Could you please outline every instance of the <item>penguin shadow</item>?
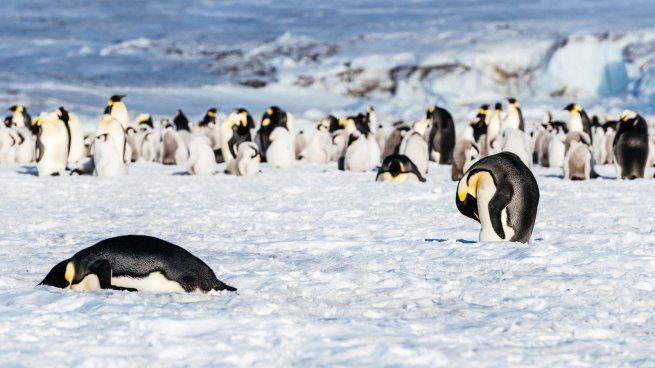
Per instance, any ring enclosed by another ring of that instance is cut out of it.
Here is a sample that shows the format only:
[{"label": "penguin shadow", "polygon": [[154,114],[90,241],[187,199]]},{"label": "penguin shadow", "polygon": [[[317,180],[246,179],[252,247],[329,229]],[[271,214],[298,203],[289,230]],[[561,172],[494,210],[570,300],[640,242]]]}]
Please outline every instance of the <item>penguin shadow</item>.
[{"label": "penguin shadow", "polygon": [[[443,243],[447,242],[452,239],[438,238],[425,238],[424,241],[427,242],[432,242]],[[470,240],[464,239],[456,239],[455,241],[456,243],[469,244],[477,243],[477,241]]]},{"label": "penguin shadow", "polygon": [[180,172],[175,172],[171,174],[174,176],[190,176],[190,175],[188,171],[178,171]]},{"label": "penguin shadow", "polygon": [[38,176],[38,171],[37,167],[33,166],[21,166],[17,171],[18,174],[25,175]]}]

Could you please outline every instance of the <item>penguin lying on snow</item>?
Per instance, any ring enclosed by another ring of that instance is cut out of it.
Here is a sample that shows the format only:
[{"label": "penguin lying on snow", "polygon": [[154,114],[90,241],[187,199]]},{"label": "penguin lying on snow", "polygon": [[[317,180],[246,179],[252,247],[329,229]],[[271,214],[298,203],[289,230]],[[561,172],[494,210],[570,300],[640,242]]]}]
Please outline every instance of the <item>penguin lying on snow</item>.
[{"label": "penguin lying on snow", "polygon": [[149,292],[200,292],[204,293],[214,290],[236,291],[236,288],[227,285],[216,278],[215,274],[208,265],[181,247],[154,237],[133,235],[110,238],[78,252],[70,258],[59,263],[51,270],[40,284],[75,290],[89,290],[108,289]]},{"label": "penguin lying on snow", "polygon": [[648,128],[645,119],[635,112],[627,110],[623,112],[613,143],[614,158],[617,171],[617,177],[624,179],[629,179],[644,178],[648,157],[649,148],[648,135]]},{"label": "penguin lying on snow", "polygon": [[516,241],[527,243],[531,236],[536,217],[539,198],[539,189],[536,181],[531,171],[516,154],[509,152],[503,152],[481,159],[471,166],[457,186],[456,203],[458,210],[463,214],[481,223],[480,241],[499,241],[503,240]]},{"label": "penguin lying on snow", "polygon": [[416,181],[425,182],[426,180],[414,163],[406,155],[394,154],[393,155],[386,157],[378,170],[376,177],[376,181],[389,182],[406,182]]}]

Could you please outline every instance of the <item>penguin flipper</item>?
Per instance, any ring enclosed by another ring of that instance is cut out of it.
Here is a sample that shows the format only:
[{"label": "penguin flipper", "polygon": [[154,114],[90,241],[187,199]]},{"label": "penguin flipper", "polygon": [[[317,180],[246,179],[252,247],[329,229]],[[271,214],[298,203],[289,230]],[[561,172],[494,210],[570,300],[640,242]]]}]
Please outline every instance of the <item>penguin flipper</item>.
[{"label": "penguin flipper", "polygon": [[500,182],[496,189],[496,192],[489,202],[488,207],[491,223],[495,233],[502,239],[505,239],[505,234],[502,222],[502,212],[509,204],[513,195],[513,188],[508,182]]},{"label": "penguin flipper", "polygon": [[116,288],[111,285],[111,281],[112,273],[111,266],[108,260],[104,259],[100,259],[93,262],[89,267],[90,273],[95,274],[98,278],[100,285],[101,289],[112,289]]},{"label": "penguin flipper", "polygon": [[338,163],[338,170],[343,171],[345,171],[345,156],[343,156],[339,158]]},{"label": "penguin flipper", "polygon": [[43,157],[44,151],[44,146],[39,138],[38,140],[37,138],[36,151],[36,161],[38,164]]}]

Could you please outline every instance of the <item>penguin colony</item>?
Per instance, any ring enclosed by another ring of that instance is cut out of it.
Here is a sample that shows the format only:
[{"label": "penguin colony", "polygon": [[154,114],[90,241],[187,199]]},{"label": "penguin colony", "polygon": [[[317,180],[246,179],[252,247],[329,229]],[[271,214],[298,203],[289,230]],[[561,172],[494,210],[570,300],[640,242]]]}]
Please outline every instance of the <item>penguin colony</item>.
[{"label": "penguin colony", "polygon": [[[519,102],[509,97],[506,104],[482,105],[457,139],[452,115],[443,107],[431,106],[423,117],[412,123],[396,122],[387,133],[372,107],[359,114],[338,118],[332,115],[325,117],[308,132],[296,131],[294,115],[274,105],[265,111],[257,127],[252,115],[244,108],[236,109],[220,122],[217,108],[209,108],[200,122],[191,122],[181,109],[173,118],[155,123],[151,115],[141,113],[131,124],[124,94],[110,97],[93,133],[84,135],[79,118],[64,107],[32,117],[24,106],[12,106],[0,132],[0,164],[36,164],[39,176],[84,175],[113,176],[126,174],[129,163],[140,160],[168,165],[186,165],[189,175],[214,175],[219,163],[225,163],[225,174],[241,176],[257,175],[262,161],[275,168],[288,168],[300,159],[319,165],[335,162],[339,170],[361,172],[377,171],[376,182],[426,182],[429,161],[451,166],[451,179],[457,183],[455,205],[462,214],[480,223],[480,241],[529,241],[535,224],[540,191],[531,169],[532,165],[560,168],[566,180],[586,180],[596,178],[594,164],[614,164],[619,179],[644,179],[647,167],[655,164],[655,143],[649,140],[647,122],[637,112],[625,110],[617,120],[607,117],[602,125],[596,116],[590,118],[580,105],[573,103],[563,108],[569,115],[568,121],[554,121],[551,114],[528,135]],[[182,248],[162,240],[144,236],[123,236],[102,241],[57,264],[41,284],[76,290],[110,289],[154,292],[236,290],[218,280],[210,267]]]}]

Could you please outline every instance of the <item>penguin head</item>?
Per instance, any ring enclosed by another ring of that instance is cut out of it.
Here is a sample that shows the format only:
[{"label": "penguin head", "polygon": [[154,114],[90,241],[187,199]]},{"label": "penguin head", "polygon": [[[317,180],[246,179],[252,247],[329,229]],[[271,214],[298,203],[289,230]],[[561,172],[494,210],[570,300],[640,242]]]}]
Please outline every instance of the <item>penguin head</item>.
[{"label": "penguin head", "polygon": [[480,220],[478,210],[477,198],[479,189],[491,180],[494,181],[493,177],[489,171],[483,170],[472,170],[467,172],[458,184],[456,198],[456,204],[459,211],[466,216],[479,222]]},{"label": "penguin head", "polygon": [[[108,260],[97,260],[90,257],[80,257],[76,255],[69,259],[65,267],[64,274],[64,278],[67,283],[66,289],[85,290],[99,289],[100,287],[96,273],[104,267],[110,274],[111,272]],[[95,280],[92,278],[88,278],[91,274],[96,276]]]},{"label": "penguin head", "polygon": [[388,172],[395,178],[402,174],[405,170],[403,163],[399,160],[394,160],[392,161],[391,161],[388,168]]},{"label": "penguin head", "polygon": [[137,117],[136,122],[136,126],[140,129],[142,129],[142,127],[149,126],[150,128],[154,128],[154,125],[152,117],[150,114],[142,114]]},{"label": "penguin head", "polygon": [[10,116],[6,116],[8,117],[5,117],[4,121],[4,125],[8,128],[12,125],[12,117]]},{"label": "penguin head", "polygon": [[173,120],[173,122],[177,130],[185,130],[190,131],[189,125],[189,121],[188,119],[181,109],[178,109],[175,116]]},{"label": "penguin head", "polygon": [[68,111],[63,107],[59,107],[59,108],[57,111],[57,117],[62,121],[67,124],[70,118]]},{"label": "penguin head", "polygon": [[249,129],[255,129],[254,120],[248,110],[244,108],[237,108],[235,113],[245,116],[247,126],[246,124],[245,128],[246,127]]},{"label": "penguin head", "polygon": [[429,107],[426,113],[426,118],[428,119],[432,119],[437,108],[434,104],[433,106]]},{"label": "penguin head", "polygon": [[366,115],[365,116],[366,122],[369,126],[373,125],[377,123],[377,115],[373,107],[371,106],[369,106],[366,111]]},{"label": "penguin head", "polygon": [[67,266],[70,261],[71,260],[67,259],[60,262],[52,268],[46,276],[40,283],[39,285],[43,285],[52,286],[60,288],[68,288],[69,284],[65,277]]},{"label": "penguin head", "polygon": [[126,129],[126,133],[128,136],[132,136],[136,134],[136,130],[132,127],[129,127]]},{"label": "penguin head", "polygon": [[111,114],[112,110],[115,105],[122,104],[122,99],[127,96],[125,95],[114,95],[109,98],[107,105],[104,111],[105,114]]},{"label": "penguin head", "polygon": [[571,112],[570,113],[583,111],[580,105],[576,103],[570,103],[562,110],[567,111]]},{"label": "penguin head", "polygon": [[498,102],[497,102],[494,107],[495,109],[495,111],[500,111],[504,110],[502,108],[502,104]]},{"label": "penguin head", "polygon": [[19,105],[14,105],[9,108],[9,111],[16,113],[21,113],[25,110],[23,106]]},{"label": "penguin head", "polygon": [[486,115],[488,114],[489,106],[488,104],[484,104],[480,106],[479,110],[479,114]]},{"label": "penguin head", "polygon": [[511,98],[507,98],[509,105],[515,108],[519,108],[519,104],[517,100],[515,98],[509,97]]},{"label": "penguin head", "polygon": [[425,118],[413,124],[412,128],[421,135],[425,135],[426,133],[430,131],[432,125],[432,120],[427,118]]},{"label": "penguin head", "polygon": [[267,128],[271,130],[278,126],[286,126],[287,122],[287,116],[286,112],[277,106],[271,106],[267,110],[262,117],[261,126]]},{"label": "penguin head", "polygon": [[621,116],[620,120],[621,124],[626,124],[631,123],[635,124],[638,117],[638,115],[636,112],[629,110],[624,110],[621,115]]},{"label": "penguin head", "polygon": [[331,133],[339,129],[340,129],[339,120],[333,115],[329,115],[322,120],[322,124],[325,124],[328,128],[329,132]]}]

